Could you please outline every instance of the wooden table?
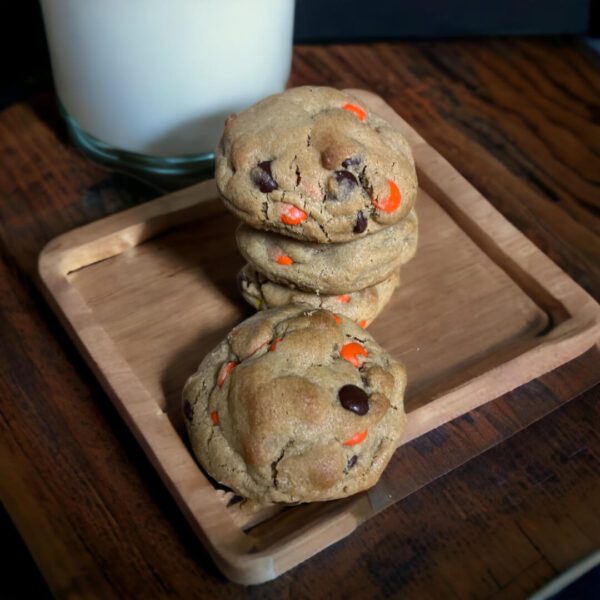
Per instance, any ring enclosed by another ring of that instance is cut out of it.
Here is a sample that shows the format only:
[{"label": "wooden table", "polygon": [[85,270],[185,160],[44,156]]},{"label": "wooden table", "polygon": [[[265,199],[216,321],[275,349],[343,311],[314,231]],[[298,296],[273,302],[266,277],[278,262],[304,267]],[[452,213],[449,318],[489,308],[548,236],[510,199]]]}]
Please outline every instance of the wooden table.
[{"label": "wooden table", "polygon": [[[143,185],[101,170],[80,157],[68,140],[50,91],[10,106],[0,114],[0,417],[0,488],[3,503],[53,594],[59,597],[235,597],[243,594],[271,598],[344,596],[431,598],[521,598],[600,545],[600,430],[600,354],[597,349],[494,402],[457,424],[449,424],[412,443],[411,451],[436,473],[443,472],[448,449],[463,443],[455,434],[491,440],[520,411],[548,415],[504,442],[441,477],[373,519],[348,538],[271,583],[249,589],[227,582],[219,573],[35,286],[36,258],[45,241],[65,231],[153,197],[154,193]],[[597,121],[600,80],[599,58],[575,42],[505,40],[493,41],[393,43],[296,47],[291,82],[366,88],[380,94],[493,203],[508,218],[591,294],[600,299],[600,128]],[[34,575],[20,580],[21,590],[34,589]],[[23,566],[27,559],[15,550],[11,564]]]}]

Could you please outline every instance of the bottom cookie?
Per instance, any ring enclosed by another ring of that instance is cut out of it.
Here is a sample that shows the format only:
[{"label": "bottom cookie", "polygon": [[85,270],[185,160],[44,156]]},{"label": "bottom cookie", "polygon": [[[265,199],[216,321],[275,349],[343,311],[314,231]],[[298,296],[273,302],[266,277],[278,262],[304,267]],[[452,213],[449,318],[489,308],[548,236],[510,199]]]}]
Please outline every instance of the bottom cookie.
[{"label": "bottom cookie", "polygon": [[234,328],[222,342],[204,358],[197,371],[188,379],[183,392],[183,411],[191,445],[197,458],[211,476],[241,496],[259,504],[308,502],[335,499],[359,492],[375,484],[393,454],[404,427],[403,395],[406,384],[405,370],[370,335],[348,319],[324,310],[289,305],[282,308],[261,311]]},{"label": "bottom cookie", "polygon": [[383,281],[373,286],[354,292],[338,295],[321,295],[290,288],[286,286],[271,281],[259,272],[251,264],[246,264],[238,275],[238,283],[241,294],[248,303],[258,310],[275,308],[291,304],[304,305],[315,308],[322,308],[347,317],[356,322],[362,327],[368,326],[384,308],[400,281],[399,270]]}]

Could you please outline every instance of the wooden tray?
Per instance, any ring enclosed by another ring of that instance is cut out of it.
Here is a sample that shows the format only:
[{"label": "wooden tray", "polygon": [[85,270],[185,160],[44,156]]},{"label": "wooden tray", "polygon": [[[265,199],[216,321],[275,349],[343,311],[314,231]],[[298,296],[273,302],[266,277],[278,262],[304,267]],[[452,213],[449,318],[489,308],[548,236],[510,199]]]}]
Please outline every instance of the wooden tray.
[{"label": "wooden tray", "polygon": [[[271,579],[345,536],[386,503],[374,506],[375,494],[360,494],[344,500],[245,514],[238,504],[231,504],[232,494],[216,488],[197,466],[186,444],[180,412],[180,391],[185,380],[211,348],[249,312],[235,289],[235,274],[243,263],[234,243],[235,219],[224,210],[211,181],[144,204],[65,234],[49,243],[40,256],[39,271],[48,299],[196,531],[225,575],[240,583],[257,583]],[[420,248],[416,258],[402,270],[402,284],[381,316],[369,328],[376,339],[407,366],[409,377],[406,405],[409,418],[403,444],[578,356],[597,342],[600,326],[600,306],[510,224],[491,205],[379,97],[355,89],[354,94],[404,132],[413,147],[419,177]],[[401,483],[402,472],[395,473],[393,458],[387,471]]]}]

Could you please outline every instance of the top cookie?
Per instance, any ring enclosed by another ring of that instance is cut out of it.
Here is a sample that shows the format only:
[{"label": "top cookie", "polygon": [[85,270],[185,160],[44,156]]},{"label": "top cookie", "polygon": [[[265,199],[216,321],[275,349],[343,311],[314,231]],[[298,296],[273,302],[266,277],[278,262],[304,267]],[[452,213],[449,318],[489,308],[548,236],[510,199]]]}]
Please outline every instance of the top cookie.
[{"label": "top cookie", "polygon": [[331,88],[306,86],[297,88],[266,98],[240,114],[228,118],[216,158],[216,182],[225,203],[240,219],[254,227],[278,232],[286,236],[323,243],[349,241],[379,230],[405,217],[414,205],[417,189],[414,161],[407,141],[398,131],[350,95]]}]

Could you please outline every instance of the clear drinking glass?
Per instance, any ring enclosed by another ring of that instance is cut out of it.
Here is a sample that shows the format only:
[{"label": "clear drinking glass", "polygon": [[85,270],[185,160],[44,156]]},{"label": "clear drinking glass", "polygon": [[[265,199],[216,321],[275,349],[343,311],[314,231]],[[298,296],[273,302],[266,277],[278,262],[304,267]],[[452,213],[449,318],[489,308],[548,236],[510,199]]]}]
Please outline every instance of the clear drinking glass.
[{"label": "clear drinking glass", "polygon": [[212,170],[214,155],[226,115],[239,111],[265,96],[283,90],[290,72],[294,10],[294,0],[41,0],[57,94],[73,140],[88,157],[110,168],[127,172],[156,182],[191,181]]}]

